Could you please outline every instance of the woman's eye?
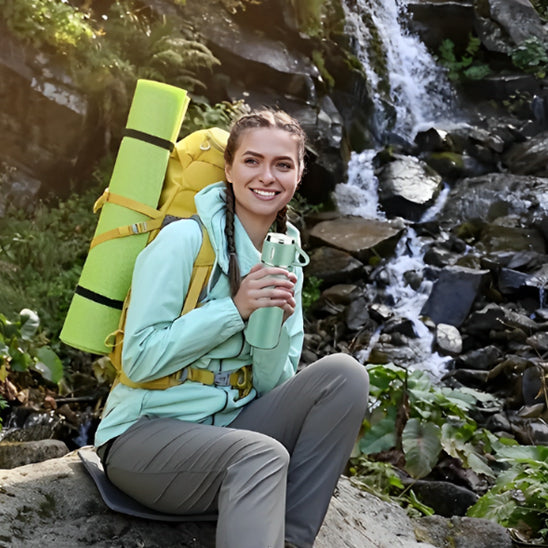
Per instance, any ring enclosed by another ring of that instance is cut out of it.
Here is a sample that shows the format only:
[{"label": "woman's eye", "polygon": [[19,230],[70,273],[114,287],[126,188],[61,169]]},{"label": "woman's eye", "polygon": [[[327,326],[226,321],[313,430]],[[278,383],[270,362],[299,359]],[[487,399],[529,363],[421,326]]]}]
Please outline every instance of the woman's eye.
[{"label": "woman's eye", "polygon": [[246,158],[244,161],[245,164],[253,165],[257,163],[257,160],[253,158]]},{"label": "woman's eye", "polygon": [[292,169],[292,164],[291,164],[287,162],[280,162],[278,165],[279,168],[284,170],[288,170]]}]

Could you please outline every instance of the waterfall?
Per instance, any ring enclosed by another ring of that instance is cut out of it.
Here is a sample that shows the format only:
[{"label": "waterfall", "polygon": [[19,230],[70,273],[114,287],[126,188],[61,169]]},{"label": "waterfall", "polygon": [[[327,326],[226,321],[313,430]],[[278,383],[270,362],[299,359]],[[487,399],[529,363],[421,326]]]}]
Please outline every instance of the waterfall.
[{"label": "waterfall", "polygon": [[[407,0],[347,0],[345,7],[347,25],[346,35],[352,37],[354,50],[366,73],[369,96],[374,106],[370,129],[379,148],[394,135],[411,142],[418,131],[456,118],[455,95],[444,73],[419,38],[411,34],[405,26],[407,15]],[[392,258],[380,267],[390,283],[382,298],[391,302],[394,313],[413,321],[417,338],[411,342],[417,362],[406,366],[422,368],[438,378],[444,369],[447,359],[432,351],[433,335],[419,319],[420,311],[430,292],[432,282],[424,281],[416,291],[404,282],[404,274],[410,270],[420,272],[424,270],[422,245],[414,230],[409,229],[402,238]],[[376,149],[352,153],[348,166],[348,180],[335,188],[335,199],[341,213],[369,218],[385,218],[378,206],[377,183],[372,164]],[[434,219],[441,208],[448,192],[445,188],[434,206],[426,212],[423,221]],[[371,349],[371,345],[357,356],[365,362]]]},{"label": "waterfall", "polygon": [[351,0],[347,0],[345,7],[346,26],[345,34],[351,37],[353,48],[366,74],[369,96],[374,105],[371,129],[381,145],[389,132],[407,139],[413,138],[416,131],[444,118],[454,118],[454,92],[444,73],[420,39],[408,31],[404,24],[407,18],[407,0],[352,0],[352,7],[347,6]]}]

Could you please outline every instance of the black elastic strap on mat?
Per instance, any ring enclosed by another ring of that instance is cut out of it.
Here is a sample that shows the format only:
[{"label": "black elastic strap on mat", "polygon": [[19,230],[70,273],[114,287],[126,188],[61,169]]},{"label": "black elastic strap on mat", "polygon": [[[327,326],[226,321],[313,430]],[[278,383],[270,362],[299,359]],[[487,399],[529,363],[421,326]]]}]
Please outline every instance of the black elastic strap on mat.
[{"label": "black elastic strap on mat", "polygon": [[78,450],[78,454],[85,468],[93,480],[101,496],[107,507],[114,511],[125,514],[141,518],[160,521],[181,522],[204,521],[212,521],[217,519],[217,514],[178,515],[161,513],[148,508],[142,505],[138,502],[121,491],[113,484],[109,481],[104,473],[101,461],[95,451],[90,447],[86,447]]},{"label": "black elastic strap on mat", "polygon": [[83,297],[103,305],[107,306],[111,308],[122,310],[124,302],[119,300],[112,299],[93,291],[78,285],[75,290],[75,293]]},{"label": "black elastic strap on mat", "polygon": [[168,140],[137,130],[129,128],[125,128],[122,135],[129,137],[140,140],[167,150],[171,152],[174,148],[175,144]]}]

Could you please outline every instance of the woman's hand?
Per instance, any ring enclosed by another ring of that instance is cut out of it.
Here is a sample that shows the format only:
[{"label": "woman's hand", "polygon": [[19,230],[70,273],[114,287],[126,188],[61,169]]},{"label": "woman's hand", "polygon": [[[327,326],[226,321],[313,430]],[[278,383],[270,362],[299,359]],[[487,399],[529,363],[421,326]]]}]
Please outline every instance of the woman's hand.
[{"label": "woman's hand", "polygon": [[278,306],[284,310],[283,322],[294,312],[296,304],[294,297],[294,288],[297,278],[295,274],[278,267],[266,267],[259,263],[252,268],[249,273],[242,281],[239,289],[233,300],[243,320],[247,320],[253,311],[259,308],[273,306]]}]

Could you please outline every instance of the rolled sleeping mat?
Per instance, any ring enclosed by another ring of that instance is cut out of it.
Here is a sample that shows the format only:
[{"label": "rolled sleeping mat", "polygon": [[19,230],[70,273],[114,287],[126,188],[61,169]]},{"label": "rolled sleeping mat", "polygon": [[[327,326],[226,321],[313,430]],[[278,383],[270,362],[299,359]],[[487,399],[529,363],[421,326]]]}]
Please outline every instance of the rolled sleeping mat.
[{"label": "rolled sleeping mat", "polygon": [[[170,153],[178,136],[189,101],[185,90],[162,83],[146,80],[138,80],[128,117],[125,134],[121,142],[109,184],[108,192],[143,204],[153,209],[157,208]],[[92,244],[82,270],[81,276],[66,317],[60,337],[64,343],[84,351],[99,354],[107,354],[113,349],[105,344],[105,338],[118,328],[123,302],[129,289],[135,261],[138,254],[146,245],[149,237],[148,233],[136,233],[126,237],[108,238],[97,245]],[[94,239],[114,230],[150,220],[147,214],[107,201],[103,205],[98,221]]]}]

